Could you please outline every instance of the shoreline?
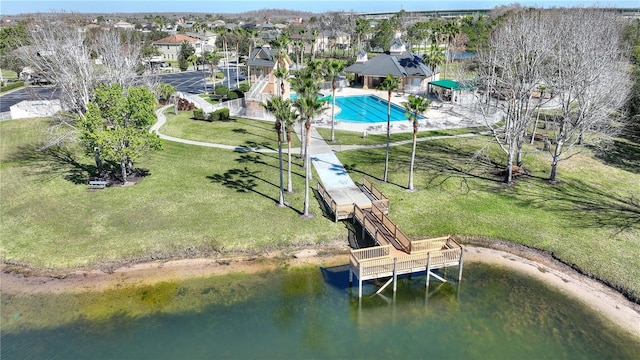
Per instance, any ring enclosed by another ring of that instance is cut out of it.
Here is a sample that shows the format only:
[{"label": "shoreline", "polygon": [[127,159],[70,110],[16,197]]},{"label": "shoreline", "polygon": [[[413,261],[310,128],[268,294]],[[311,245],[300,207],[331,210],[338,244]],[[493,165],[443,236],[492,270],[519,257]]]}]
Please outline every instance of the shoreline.
[{"label": "shoreline", "polygon": [[[16,266],[2,264],[0,268],[2,272],[0,286],[3,293],[24,295],[48,293],[83,292],[97,292],[124,286],[137,286],[157,284],[161,282],[199,277],[205,277],[239,272],[253,274],[288,266],[331,266],[348,264],[348,247],[344,246],[325,247],[304,249],[300,248],[290,252],[284,251],[258,256],[219,258],[204,258],[152,261],[124,266],[108,272],[99,270],[75,271],[64,276],[54,277],[26,273]],[[629,300],[613,289],[540,252],[528,249],[525,254],[520,250],[504,246],[499,249],[474,245],[465,245],[464,262],[479,262],[502,267],[531,276],[549,285],[568,296],[583,303],[604,318],[610,321],[640,340],[640,305]]]}]

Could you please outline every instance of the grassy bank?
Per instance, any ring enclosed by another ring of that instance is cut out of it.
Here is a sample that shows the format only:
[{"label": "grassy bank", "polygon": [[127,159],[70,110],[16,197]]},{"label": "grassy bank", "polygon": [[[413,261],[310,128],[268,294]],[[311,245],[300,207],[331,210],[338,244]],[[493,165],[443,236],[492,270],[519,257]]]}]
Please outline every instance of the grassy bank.
[{"label": "grassy bank", "polygon": [[[303,172],[298,163],[294,168],[294,187],[298,192],[285,196],[292,206],[282,209],[275,206],[278,194],[277,154],[245,153],[191,146],[167,142],[164,151],[149,156],[137,165],[150,170],[150,175],[135,186],[93,192],[87,191],[86,180],[92,162],[75,151],[39,152],[35,150],[42,139],[43,119],[0,122],[0,179],[3,205],[0,211],[1,218],[2,258],[9,262],[56,268],[97,265],[122,259],[147,259],[174,256],[191,256],[230,251],[263,251],[277,247],[324,243],[334,240],[345,242],[348,235],[346,223],[335,223],[323,216],[317,199],[311,201],[311,211],[321,216],[307,222],[297,217],[303,206]],[[390,217],[413,239],[448,234],[506,240],[553,252],[556,256],[635,294],[640,294],[640,211],[638,205],[640,178],[638,143],[632,136],[619,141],[626,146],[614,157],[599,157],[587,151],[562,164],[559,171],[560,185],[547,184],[548,160],[535,146],[527,149],[524,165],[530,174],[518,177],[516,187],[506,187],[500,181],[501,163],[497,149],[490,148],[479,160],[471,160],[476,151],[488,140],[482,136],[420,142],[417,151],[415,181],[418,192],[406,192],[411,145],[392,147],[390,183],[376,185],[392,199]],[[182,117],[170,117],[164,133],[202,141],[276,149],[275,136],[270,124],[245,120],[209,123],[189,120],[190,112]],[[360,182],[364,175],[374,180],[382,178],[385,149],[363,149],[337,153],[354,180]]]},{"label": "grassy bank", "polygon": [[[41,119],[0,122],[2,141],[0,148],[2,199],[0,236],[2,240],[2,256],[5,261],[47,268],[93,266],[122,259],[140,260],[176,256],[186,256],[231,251],[262,251],[285,246],[320,243],[346,238],[347,231],[342,224],[336,224],[324,218],[318,201],[311,201],[310,211],[319,215],[313,220],[303,222],[298,216],[303,210],[303,170],[298,164],[294,165],[293,178],[295,193],[285,196],[291,207],[281,208],[276,207],[279,183],[276,154],[258,154],[197,147],[167,142],[164,150],[141,161],[138,166],[150,169],[150,175],[134,186],[92,192],[87,190],[86,179],[92,166],[90,160],[81,156],[80,152],[50,151],[42,153],[36,150],[45,125]],[[252,134],[232,133],[240,146],[252,141]],[[247,132],[254,132],[254,127],[246,125]]]}]

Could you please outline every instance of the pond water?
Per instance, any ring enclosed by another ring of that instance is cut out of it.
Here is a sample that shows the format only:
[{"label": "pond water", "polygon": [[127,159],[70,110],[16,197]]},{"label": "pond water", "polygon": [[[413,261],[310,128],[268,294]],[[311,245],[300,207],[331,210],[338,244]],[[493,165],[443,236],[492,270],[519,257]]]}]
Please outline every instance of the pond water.
[{"label": "pond water", "polygon": [[[424,290],[424,276],[401,279],[395,298],[389,288],[380,296],[366,296],[359,302],[356,288],[349,290],[346,267],[281,269],[258,276],[237,274],[133,288],[124,288],[100,293],[24,296],[2,295],[2,326],[0,358],[5,359],[178,359],[219,358],[242,359],[367,358],[501,359],[540,358],[567,359],[638,358],[640,343],[599,318],[596,314],[532,278],[488,265],[471,263],[466,265],[463,281],[443,284],[432,280],[429,290]],[[376,290],[370,283],[364,291],[369,295]]]}]

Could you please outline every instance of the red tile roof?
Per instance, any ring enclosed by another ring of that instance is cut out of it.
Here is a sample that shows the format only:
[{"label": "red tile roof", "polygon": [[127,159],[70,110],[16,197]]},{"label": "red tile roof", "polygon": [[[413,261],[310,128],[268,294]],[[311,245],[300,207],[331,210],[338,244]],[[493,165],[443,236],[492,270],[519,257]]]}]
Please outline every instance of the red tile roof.
[{"label": "red tile roof", "polygon": [[165,44],[182,44],[182,42],[186,41],[190,43],[194,43],[198,41],[197,39],[185,35],[179,34],[174,34],[176,35],[171,35],[162,39],[157,40],[152,43],[155,44],[160,44],[158,45]]}]

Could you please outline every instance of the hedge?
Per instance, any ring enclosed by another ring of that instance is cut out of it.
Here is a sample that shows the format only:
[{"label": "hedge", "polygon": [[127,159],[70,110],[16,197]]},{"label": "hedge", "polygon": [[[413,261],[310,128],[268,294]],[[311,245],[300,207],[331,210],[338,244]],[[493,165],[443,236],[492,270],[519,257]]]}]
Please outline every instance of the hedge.
[{"label": "hedge", "polygon": [[198,108],[193,110],[193,118],[197,120],[205,120],[205,115],[203,109]]},{"label": "hedge", "polygon": [[230,113],[228,108],[221,108],[209,114],[208,113],[207,120],[211,122],[219,120],[220,121],[226,121],[230,119]]},{"label": "hedge", "polygon": [[20,81],[18,82],[14,82],[0,87],[0,92],[3,92],[11,90],[22,87],[24,86],[24,82]]}]

